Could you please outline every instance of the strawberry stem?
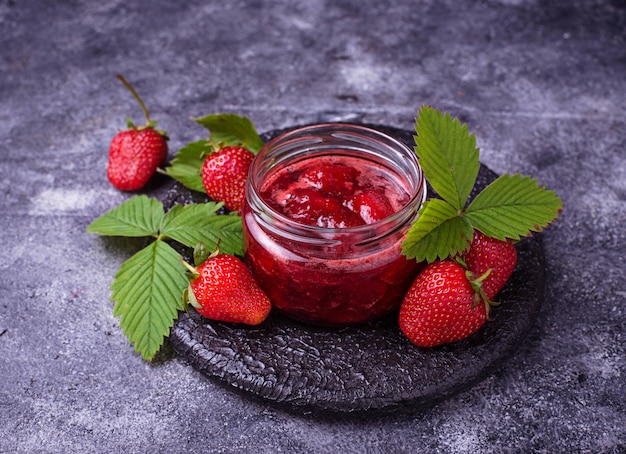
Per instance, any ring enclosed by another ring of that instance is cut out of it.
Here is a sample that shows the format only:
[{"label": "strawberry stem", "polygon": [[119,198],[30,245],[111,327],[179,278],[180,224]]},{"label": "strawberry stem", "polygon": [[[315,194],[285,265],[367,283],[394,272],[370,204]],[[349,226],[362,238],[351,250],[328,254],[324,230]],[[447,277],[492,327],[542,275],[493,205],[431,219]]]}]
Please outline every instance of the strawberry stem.
[{"label": "strawberry stem", "polygon": [[150,118],[149,113],[144,103],[137,93],[127,80],[120,74],[115,75],[124,85],[131,93],[138,102],[145,116],[146,120],[146,126],[150,128],[152,123]]},{"label": "strawberry stem", "polygon": [[198,274],[197,269],[188,263],[181,257],[179,260],[183,265],[189,271],[193,274],[196,275]]}]

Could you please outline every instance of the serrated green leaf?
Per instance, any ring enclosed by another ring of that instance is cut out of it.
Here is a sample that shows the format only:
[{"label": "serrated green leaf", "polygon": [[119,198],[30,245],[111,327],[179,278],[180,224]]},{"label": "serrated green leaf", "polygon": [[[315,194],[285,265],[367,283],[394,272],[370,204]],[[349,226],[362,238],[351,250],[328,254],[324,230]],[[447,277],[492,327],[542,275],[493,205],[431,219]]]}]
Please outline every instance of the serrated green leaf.
[{"label": "serrated green leaf", "polygon": [[164,215],[164,211],[162,203],[155,199],[143,195],[133,196],[133,197],[114,208],[93,221],[87,228],[87,232],[108,236],[121,236],[132,237],[155,236],[158,234],[158,230]]},{"label": "serrated green leaf", "polygon": [[233,255],[243,255],[243,238],[241,217],[235,214],[221,215],[216,213],[223,203],[208,202],[203,204],[175,205],[166,215],[160,229],[161,234],[173,239],[189,247],[194,247],[200,242],[204,243],[208,249],[214,250],[219,239],[220,252]]},{"label": "serrated green leaf", "polygon": [[402,246],[402,252],[408,259],[415,258],[418,262],[425,261],[431,263],[438,259],[445,259],[461,252],[468,247],[473,234],[472,226],[455,208],[445,201],[437,199],[432,199],[424,203],[419,216],[408,231]]},{"label": "serrated green leaf", "polygon": [[416,123],[415,150],[426,178],[436,192],[445,200],[459,211],[464,207],[475,182],[479,168],[479,151],[476,147],[475,135],[468,133],[467,125],[462,125],[458,119],[452,119],[448,113],[444,115],[440,111],[424,105],[420,110]]},{"label": "serrated green leaf", "polygon": [[163,241],[157,240],[138,252],[122,264],[111,286],[112,294],[111,299],[115,302],[114,316],[120,316],[120,325],[130,342],[134,344],[134,348],[145,360],[151,360],[160,348],[183,307],[181,295],[189,283],[185,273],[185,268],[180,261],[181,256],[173,248]]},{"label": "serrated green leaf", "polygon": [[194,118],[194,121],[208,129],[210,132],[210,138],[213,143],[230,146],[235,146],[240,145],[246,148],[256,155],[264,145],[253,124],[248,118],[232,114],[213,114],[198,118]]},{"label": "serrated green leaf", "polygon": [[475,228],[481,231],[486,235],[503,240],[507,238],[516,240],[532,231],[540,231],[555,219],[562,208],[562,201],[554,192],[539,186],[536,180],[528,176],[512,175],[505,174],[501,176],[485,188],[472,202],[465,211],[465,215]]},{"label": "serrated green leaf", "polygon": [[178,151],[170,163],[162,172],[178,181],[186,187],[192,190],[200,192],[205,192],[202,182],[201,175],[201,170],[205,156],[212,151],[211,143],[207,140],[204,139],[188,144]]}]

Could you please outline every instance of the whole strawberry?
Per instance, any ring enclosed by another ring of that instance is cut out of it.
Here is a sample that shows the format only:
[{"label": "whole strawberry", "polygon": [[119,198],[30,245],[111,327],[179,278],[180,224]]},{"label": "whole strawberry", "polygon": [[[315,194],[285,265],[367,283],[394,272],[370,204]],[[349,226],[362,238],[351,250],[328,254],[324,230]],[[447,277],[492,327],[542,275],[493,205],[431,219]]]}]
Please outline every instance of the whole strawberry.
[{"label": "whole strawberry", "polygon": [[245,148],[238,146],[227,146],[209,154],[203,163],[201,171],[202,183],[207,194],[214,200],[223,202],[225,207],[231,211],[241,211],[243,204],[245,193],[245,185],[250,165],[254,158],[254,154]]},{"label": "whole strawberry", "polygon": [[135,91],[122,76],[117,76],[133,95],[139,103],[146,117],[146,125],[137,127],[128,119],[128,125],[129,129],[119,132],[113,139],[110,145],[107,172],[108,179],[115,188],[125,191],[135,191],[141,189],[155,173],[158,167],[164,163],[168,153],[167,137],[164,132],[155,130],[156,122],[152,121],[144,104]]},{"label": "whole strawberry", "polygon": [[447,260],[433,262],[425,267],[417,277],[406,294],[401,306],[399,316],[399,326],[404,335],[414,344],[421,347],[432,347],[457,341],[466,338],[480,329],[487,319],[487,311],[486,306],[467,278],[465,269],[455,261]]},{"label": "whole strawberry", "polygon": [[196,277],[191,282],[187,292],[187,300],[197,311],[201,316],[214,320],[251,325],[258,325],[266,319],[271,310],[271,304],[269,299],[256,283],[247,267],[236,256],[214,253],[205,261],[196,268],[190,268]]},{"label": "whole strawberry", "polygon": [[480,277],[489,270],[491,270],[489,274],[480,284],[488,299],[494,298],[504,286],[512,274],[515,268],[517,260],[517,251],[512,241],[502,241],[494,238],[488,237],[476,229],[469,249],[464,255],[463,259],[467,267],[476,277]]}]

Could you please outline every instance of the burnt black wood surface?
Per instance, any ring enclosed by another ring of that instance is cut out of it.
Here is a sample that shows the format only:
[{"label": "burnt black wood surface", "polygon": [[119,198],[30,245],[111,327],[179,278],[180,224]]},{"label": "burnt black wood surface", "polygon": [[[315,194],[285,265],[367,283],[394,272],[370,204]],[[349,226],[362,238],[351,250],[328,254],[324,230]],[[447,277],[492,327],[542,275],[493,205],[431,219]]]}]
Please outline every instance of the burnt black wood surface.
[{"label": "burnt black wood surface", "polygon": [[[502,304],[493,310],[492,319],[481,330],[466,340],[451,345],[428,349],[419,348],[411,344],[398,329],[396,314],[363,326],[338,329],[321,328],[293,321],[275,312],[259,327],[248,327],[206,320],[192,310],[181,315],[171,332],[170,341],[176,351],[198,370],[231,386],[288,408],[314,412],[349,413],[414,411],[451,396],[486,377],[511,355],[533,323],[539,311],[543,297],[545,265],[540,237],[536,235],[518,242],[518,264],[510,280],[497,298]],[[194,200],[202,200],[200,196],[175,183],[165,199],[165,207]],[[498,176],[490,170],[481,166],[472,197]],[[411,146],[413,132],[374,125]],[[262,136],[266,140],[283,131],[272,131]]]}]

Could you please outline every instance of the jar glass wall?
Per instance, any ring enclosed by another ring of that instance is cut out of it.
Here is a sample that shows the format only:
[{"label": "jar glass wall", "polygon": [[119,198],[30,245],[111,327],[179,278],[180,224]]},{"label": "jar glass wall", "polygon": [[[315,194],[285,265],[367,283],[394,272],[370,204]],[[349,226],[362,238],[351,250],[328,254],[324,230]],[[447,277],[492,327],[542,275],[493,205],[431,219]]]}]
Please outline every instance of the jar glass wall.
[{"label": "jar glass wall", "polygon": [[[259,285],[268,295],[276,309],[297,320],[321,325],[334,326],[354,325],[378,318],[397,309],[405,293],[420,267],[415,261],[406,259],[401,253],[401,243],[426,196],[426,184],[414,152],[407,146],[391,137],[373,129],[357,125],[331,123],[303,127],[284,134],[267,143],[252,163],[246,189],[246,201],[243,212],[245,259]],[[372,185],[384,185],[388,195],[399,203],[393,213],[383,219],[363,225],[332,228],[306,224],[283,213],[266,196],[279,175],[283,179],[296,174],[298,169],[318,162],[332,162],[354,169]]]}]

